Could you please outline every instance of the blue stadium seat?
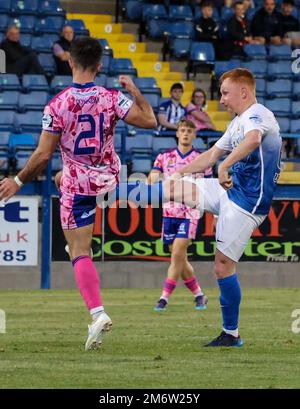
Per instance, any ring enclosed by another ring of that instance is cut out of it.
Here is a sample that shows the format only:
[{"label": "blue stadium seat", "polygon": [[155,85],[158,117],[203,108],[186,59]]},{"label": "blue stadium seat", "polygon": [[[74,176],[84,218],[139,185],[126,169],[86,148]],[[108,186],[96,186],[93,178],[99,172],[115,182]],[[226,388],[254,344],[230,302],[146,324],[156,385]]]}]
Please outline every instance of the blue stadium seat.
[{"label": "blue stadium seat", "polygon": [[217,79],[225,72],[235,68],[237,68],[241,65],[240,64],[237,60],[233,60],[231,61],[217,61],[215,62],[214,71]]},{"label": "blue stadium seat", "polygon": [[65,25],[69,25],[73,28],[75,35],[85,36],[89,36],[89,31],[85,26],[85,24],[83,20],[81,19],[70,19],[65,22]]},{"label": "blue stadium seat", "polygon": [[132,159],[132,172],[136,173],[140,173],[147,174],[151,171],[152,167],[152,160],[148,158],[144,157],[138,157],[134,156]]},{"label": "blue stadium seat", "polygon": [[5,37],[4,33],[0,32],[0,44],[5,38]]},{"label": "blue stadium seat", "polygon": [[48,16],[65,16],[65,12],[62,8],[59,0],[40,0],[39,5],[39,11],[41,15]]},{"label": "blue stadium seat", "polygon": [[0,134],[0,146],[1,148],[6,147],[8,147],[10,132],[11,131],[1,131]]},{"label": "blue stadium seat", "polygon": [[288,61],[277,61],[279,62],[269,63],[268,66],[267,75],[269,79],[273,80],[281,78],[282,79],[290,79],[293,77],[293,73],[291,69],[291,63]]},{"label": "blue stadium seat", "polygon": [[18,105],[19,103],[19,112],[24,112],[34,110],[40,111],[43,110],[48,101],[48,93],[44,91],[34,91],[28,94],[21,94],[20,93]]},{"label": "blue stadium seat", "polygon": [[160,100],[160,95],[159,95],[156,93],[147,93],[143,95],[148,101],[152,107],[153,111],[156,113],[158,113],[159,106]]},{"label": "blue stadium seat", "polygon": [[51,167],[52,165],[52,172],[57,172],[61,170],[63,166],[61,155],[62,154],[58,151],[55,151],[52,156]]},{"label": "blue stadium seat", "polygon": [[248,9],[246,14],[246,18],[248,22],[251,22],[254,16],[258,9],[253,7],[252,7]]},{"label": "blue stadium seat", "polygon": [[10,134],[9,139],[9,146],[10,148],[15,150],[19,149],[34,148],[36,145],[36,141],[33,135],[31,134],[25,133],[27,134],[24,133],[20,134]]},{"label": "blue stadium seat", "polygon": [[190,58],[188,62],[186,70],[187,74],[187,78],[189,81],[189,76],[190,72],[193,72],[195,78],[197,72],[205,66],[211,69],[213,68],[215,61],[215,52],[212,43],[204,42],[192,42],[190,54]]},{"label": "blue stadium seat", "polygon": [[193,140],[193,146],[194,148],[199,150],[202,151],[207,150],[207,146],[203,139],[201,137],[197,137],[197,138]]},{"label": "blue stadium seat", "polygon": [[31,43],[33,36],[29,33],[25,33],[27,34],[22,33],[20,37],[20,42],[23,46],[27,47],[31,47]]},{"label": "blue stadium seat", "polygon": [[169,8],[169,20],[172,21],[184,20],[188,21],[192,21],[193,19],[193,13],[191,7],[188,5],[171,5]]},{"label": "blue stadium seat", "polygon": [[265,100],[265,106],[273,112],[275,116],[276,116],[280,117],[289,115],[291,108],[291,103],[290,99],[286,98],[279,98],[281,99],[277,99]]},{"label": "blue stadium seat", "polygon": [[291,60],[292,50],[290,46],[286,45],[270,45],[269,49],[269,53],[268,60],[271,61],[279,61],[286,60],[290,61]]},{"label": "blue stadium seat", "polygon": [[11,13],[14,15],[36,15],[38,12],[39,1],[37,0],[21,0],[23,1],[17,0],[11,0]]},{"label": "blue stadium seat", "polygon": [[97,76],[94,81],[97,86],[106,87],[106,82],[107,78],[106,75],[102,74],[101,74]]},{"label": "blue stadium seat", "polygon": [[134,21],[140,21],[142,18],[143,9],[143,5],[140,1],[136,0],[134,1],[128,1],[125,8],[126,16],[129,20]]},{"label": "blue stadium seat", "polygon": [[267,61],[265,60],[251,60],[253,61],[245,62],[241,65],[254,73],[256,78],[265,78],[267,70]]},{"label": "blue stadium seat", "polygon": [[102,39],[98,39],[100,44],[102,48],[102,55],[108,55],[112,57],[113,57],[113,51],[110,47],[108,41],[106,39],[100,38]]},{"label": "blue stadium seat", "polygon": [[55,94],[70,86],[72,83],[72,76],[67,76],[57,75],[52,79],[50,87],[51,92]]},{"label": "blue stadium seat", "polygon": [[153,154],[153,158],[154,158],[161,152],[171,149],[175,149],[177,146],[176,140],[172,137],[162,136],[160,137],[154,137],[153,140],[152,144]]},{"label": "blue stadium seat", "polygon": [[22,76],[22,85],[23,89],[25,92],[38,91],[49,91],[49,88],[48,83],[45,76],[44,75],[26,74]]},{"label": "blue stadium seat", "polygon": [[5,91],[1,93],[0,94],[0,110],[13,110],[17,109],[19,96],[19,92],[17,91]]},{"label": "blue stadium seat", "polygon": [[21,88],[19,80],[16,74],[1,74],[0,77],[0,91],[9,91],[9,90],[13,91],[20,90]]},{"label": "blue stadium seat", "polygon": [[263,59],[264,61],[267,57],[267,51],[265,46],[264,45],[256,44],[246,44],[243,48],[244,51],[249,59],[254,60],[258,60]]},{"label": "blue stadium seat", "polygon": [[102,67],[101,68],[101,74],[107,74],[109,73],[109,69],[110,65],[112,59],[111,56],[107,55],[102,55],[101,60]]},{"label": "blue stadium seat", "polygon": [[36,26],[36,21],[37,23],[36,17],[31,15],[21,15],[17,17],[12,17],[9,21],[9,25],[16,25],[20,30],[22,34],[24,33],[28,33],[32,34],[33,33]]},{"label": "blue stadium seat", "polygon": [[167,11],[165,6],[161,4],[144,4],[143,7],[143,13],[142,11],[143,16],[143,20],[146,21],[152,19],[168,19],[168,16]]},{"label": "blue stadium seat", "polygon": [[156,19],[152,19],[147,22],[147,32],[149,37],[152,38],[161,38],[165,35],[163,34],[168,31],[170,23],[169,24],[168,20]]},{"label": "blue stadium seat", "polygon": [[291,119],[290,122],[290,132],[293,133],[300,133],[300,123],[299,119]]},{"label": "blue stadium seat", "polygon": [[7,148],[5,147],[1,147],[0,145],[0,172],[7,172],[9,168],[9,152]]},{"label": "blue stadium seat", "polygon": [[189,56],[192,42],[192,40],[185,38],[175,38],[172,42],[171,40],[170,48],[170,52],[174,57],[179,59],[183,58],[187,58]]},{"label": "blue stadium seat", "polygon": [[275,81],[268,81],[266,85],[266,93],[268,98],[270,98],[291,97],[292,93],[292,81],[287,79],[278,79]]},{"label": "blue stadium seat", "polygon": [[43,113],[40,111],[29,111],[25,113],[16,113],[15,116],[15,127],[18,131],[19,132],[23,133],[30,132],[40,132],[42,127],[42,119]]},{"label": "blue stadium seat", "polygon": [[179,21],[177,22],[169,23],[167,31],[169,39],[182,38],[186,38],[193,39],[194,37],[194,23],[186,21]]},{"label": "blue stadium seat", "polygon": [[39,20],[36,27],[36,32],[39,33],[51,33],[56,34],[60,32],[61,32],[63,26],[65,21],[63,16],[49,16]]},{"label": "blue stadium seat", "polygon": [[143,94],[150,93],[155,93],[161,96],[161,90],[158,86],[155,78],[153,77],[135,77],[134,80],[135,84]]},{"label": "blue stadium seat", "polygon": [[264,97],[266,93],[266,80],[261,78],[260,79],[256,79],[256,95]]},{"label": "blue stadium seat", "polygon": [[116,125],[115,130],[116,133],[120,133],[125,132],[127,133],[127,125],[123,120],[119,120]]},{"label": "blue stadium seat", "polygon": [[[9,23],[9,16],[5,14],[0,14],[0,30],[1,32],[5,32],[7,27]],[[1,6],[1,2],[0,4]]]},{"label": "blue stadium seat", "polygon": [[114,137],[114,145],[115,151],[119,154],[121,152],[122,142],[121,137],[122,137],[121,133],[117,132],[115,132]]},{"label": "blue stadium seat", "polygon": [[152,145],[153,135],[151,134],[139,134],[141,135],[134,136],[130,136],[126,137],[126,146],[127,158],[130,159],[132,154],[138,153],[149,154],[151,158],[152,149]]},{"label": "blue stadium seat", "polygon": [[11,9],[11,0],[1,0],[0,3],[0,13],[1,13],[5,14],[3,13],[9,14]]},{"label": "blue stadium seat", "polygon": [[24,168],[34,150],[33,147],[32,149],[28,149],[24,150],[21,149],[17,151],[15,155],[16,165],[16,170],[18,170],[18,171]]},{"label": "blue stadium seat", "polygon": [[114,76],[123,74],[137,76],[137,71],[134,67],[132,62],[131,59],[127,58],[113,58],[110,63],[109,72],[110,76]]},{"label": "blue stadium seat", "polygon": [[277,120],[280,127],[280,132],[286,133],[290,131],[290,119],[285,117],[277,117]]},{"label": "blue stadium seat", "polygon": [[56,69],[56,65],[52,54],[44,53],[40,53],[38,56],[39,61],[44,70],[47,74],[52,75],[55,73]]},{"label": "blue stadium seat", "polygon": [[300,82],[296,81],[298,82],[293,82],[293,86],[292,91],[293,99],[296,100],[300,100]]},{"label": "blue stadium seat", "polygon": [[5,131],[14,132],[15,128],[14,121],[14,113],[12,110],[8,110],[6,111],[2,111],[0,117],[0,131]]},{"label": "blue stadium seat", "polygon": [[292,113],[293,118],[300,118],[300,101],[293,101],[292,104],[291,111],[291,115]]},{"label": "blue stadium seat", "polygon": [[31,48],[37,52],[40,53],[52,53],[53,42],[51,38],[47,35],[43,35],[45,36],[32,37],[31,44]]},{"label": "blue stadium seat", "polygon": [[221,20],[223,23],[227,23],[232,16],[234,15],[234,11],[232,7],[229,7],[223,6],[221,10]]}]

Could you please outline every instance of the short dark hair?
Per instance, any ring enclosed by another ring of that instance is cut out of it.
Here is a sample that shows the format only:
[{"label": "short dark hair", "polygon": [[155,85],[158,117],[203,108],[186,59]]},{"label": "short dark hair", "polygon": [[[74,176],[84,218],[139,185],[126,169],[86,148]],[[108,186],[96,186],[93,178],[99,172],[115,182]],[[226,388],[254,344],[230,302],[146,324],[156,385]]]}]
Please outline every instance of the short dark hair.
[{"label": "short dark hair", "polygon": [[205,7],[209,7],[214,8],[213,1],[205,0],[202,2],[201,3],[200,7],[201,9]]},{"label": "short dark hair", "polygon": [[81,67],[83,70],[96,71],[102,55],[102,48],[98,40],[91,37],[84,36],[80,37],[76,37],[71,44],[70,53],[72,60]]},{"label": "short dark hair", "polygon": [[241,1],[237,1],[233,4],[233,8],[234,8],[238,5],[243,5],[243,2]]},{"label": "short dark hair", "polygon": [[182,89],[180,90],[184,91],[183,85],[180,83],[174,83],[171,87],[170,91],[172,92],[173,90],[178,89]]},{"label": "short dark hair", "polygon": [[294,1],[292,0],[283,0],[282,3],[283,4],[288,4],[294,7]]}]

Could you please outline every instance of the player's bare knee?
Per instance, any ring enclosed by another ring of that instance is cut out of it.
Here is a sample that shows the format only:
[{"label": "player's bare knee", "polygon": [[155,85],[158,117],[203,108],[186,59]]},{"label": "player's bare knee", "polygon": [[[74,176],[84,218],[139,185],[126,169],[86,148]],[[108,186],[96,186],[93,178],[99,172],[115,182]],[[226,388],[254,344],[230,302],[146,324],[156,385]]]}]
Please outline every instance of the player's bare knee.
[{"label": "player's bare knee", "polygon": [[225,259],[219,258],[221,259],[216,260],[214,265],[214,269],[213,271],[215,275],[218,279],[221,279],[227,277],[229,274],[228,267]]}]

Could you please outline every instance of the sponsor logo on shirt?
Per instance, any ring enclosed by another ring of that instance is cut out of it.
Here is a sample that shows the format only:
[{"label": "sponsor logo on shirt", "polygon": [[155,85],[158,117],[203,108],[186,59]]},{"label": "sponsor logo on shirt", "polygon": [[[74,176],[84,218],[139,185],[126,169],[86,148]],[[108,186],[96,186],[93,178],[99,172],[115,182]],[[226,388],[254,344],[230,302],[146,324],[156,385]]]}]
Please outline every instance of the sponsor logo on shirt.
[{"label": "sponsor logo on shirt", "polygon": [[42,118],[42,125],[43,129],[51,128],[52,126],[53,120],[53,116],[49,114],[44,114]]}]

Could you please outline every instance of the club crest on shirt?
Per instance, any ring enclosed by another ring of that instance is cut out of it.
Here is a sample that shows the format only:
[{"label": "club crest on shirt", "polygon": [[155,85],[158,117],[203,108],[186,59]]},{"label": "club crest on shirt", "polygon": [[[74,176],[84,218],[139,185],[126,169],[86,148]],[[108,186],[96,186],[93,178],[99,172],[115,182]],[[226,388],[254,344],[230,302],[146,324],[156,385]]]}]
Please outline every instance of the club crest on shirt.
[{"label": "club crest on shirt", "polygon": [[255,114],[256,115],[251,115],[253,116],[249,117],[249,121],[250,120],[255,123],[258,124],[262,123],[262,119],[259,115]]},{"label": "club crest on shirt", "polygon": [[49,114],[44,114],[42,118],[42,128],[45,129],[50,128],[52,126],[53,120],[53,116]]}]

